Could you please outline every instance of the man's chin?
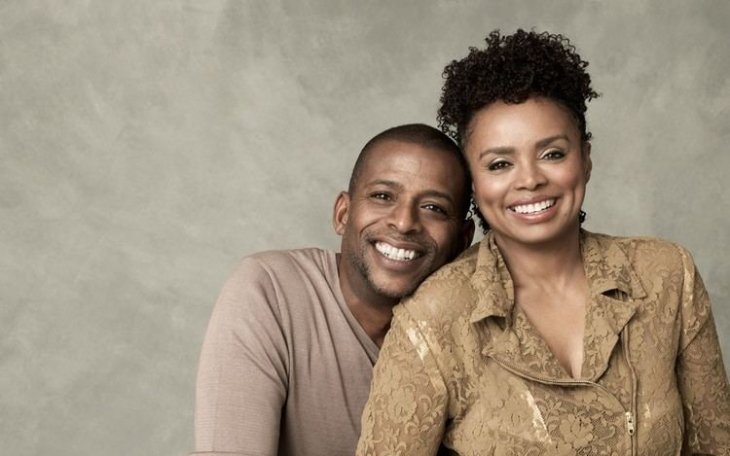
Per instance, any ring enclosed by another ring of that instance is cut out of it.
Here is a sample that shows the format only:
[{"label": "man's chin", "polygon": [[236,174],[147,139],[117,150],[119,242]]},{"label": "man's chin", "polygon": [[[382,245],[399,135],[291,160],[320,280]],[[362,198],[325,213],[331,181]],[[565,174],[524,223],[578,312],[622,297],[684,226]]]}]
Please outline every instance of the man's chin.
[{"label": "man's chin", "polygon": [[380,295],[386,298],[400,301],[401,300],[411,295],[415,291],[422,280],[414,281],[416,283],[413,285],[399,287],[373,286],[374,290]]},{"label": "man's chin", "polygon": [[414,265],[410,271],[398,271],[379,266],[377,262],[372,260],[366,262],[361,260],[361,258],[356,258],[353,262],[366,280],[372,290],[383,298],[400,301],[400,300],[409,296],[416,290],[422,281],[426,279],[430,273],[424,268],[425,264]]}]

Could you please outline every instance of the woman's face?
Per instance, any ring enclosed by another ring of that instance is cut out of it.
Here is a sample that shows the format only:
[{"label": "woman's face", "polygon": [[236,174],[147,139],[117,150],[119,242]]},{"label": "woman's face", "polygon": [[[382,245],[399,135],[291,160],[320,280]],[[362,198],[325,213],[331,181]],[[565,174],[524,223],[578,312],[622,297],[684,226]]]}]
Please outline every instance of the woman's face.
[{"label": "woman's face", "polygon": [[579,226],[578,215],[584,199],[585,189],[591,170],[590,145],[583,142],[575,120],[564,107],[546,98],[531,98],[521,104],[509,104],[499,101],[486,106],[474,116],[467,131],[465,150],[473,178],[474,196],[481,212],[487,220],[499,243],[510,242],[533,245],[566,241],[577,235]]}]

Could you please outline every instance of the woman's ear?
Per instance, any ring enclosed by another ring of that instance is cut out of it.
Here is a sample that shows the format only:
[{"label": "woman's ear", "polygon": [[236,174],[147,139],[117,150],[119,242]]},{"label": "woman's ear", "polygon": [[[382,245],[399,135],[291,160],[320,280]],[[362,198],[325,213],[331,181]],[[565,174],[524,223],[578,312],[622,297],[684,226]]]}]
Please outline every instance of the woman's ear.
[{"label": "woman's ear", "polygon": [[586,183],[590,180],[591,173],[592,169],[591,150],[591,143],[587,141],[583,142],[582,150],[583,156],[585,177]]}]

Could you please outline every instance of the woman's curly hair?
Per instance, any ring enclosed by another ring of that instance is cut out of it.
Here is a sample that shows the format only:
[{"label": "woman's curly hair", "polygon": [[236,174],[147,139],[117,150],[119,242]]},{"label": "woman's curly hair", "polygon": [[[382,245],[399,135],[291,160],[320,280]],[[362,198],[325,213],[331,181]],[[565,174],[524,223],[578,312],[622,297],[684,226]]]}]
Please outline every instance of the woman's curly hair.
[{"label": "woman's curly hair", "polygon": [[[587,129],[585,115],[587,102],[599,96],[591,87],[591,79],[586,70],[588,62],[582,60],[569,40],[560,34],[540,33],[520,29],[511,35],[502,36],[499,30],[492,31],[485,39],[486,49],[469,48],[469,53],[464,59],[452,61],[443,71],[444,83],[438,113],[439,127],[463,147],[468,134],[467,130],[472,119],[479,110],[496,101],[511,103],[521,103],[534,96],[540,96],[554,100],[567,108],[576,121],[583,141],[589,141],[592,135]],[[488,226],[479,212],[474,209],[486,230]]]}]

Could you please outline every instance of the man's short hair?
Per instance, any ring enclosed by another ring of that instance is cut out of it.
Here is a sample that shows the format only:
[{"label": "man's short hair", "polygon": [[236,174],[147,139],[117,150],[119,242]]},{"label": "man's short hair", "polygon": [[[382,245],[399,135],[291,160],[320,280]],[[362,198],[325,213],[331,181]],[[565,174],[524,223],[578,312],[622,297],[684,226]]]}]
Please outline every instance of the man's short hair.
[{"label": "man's short hair", "polygon": [[400,141],[415,144],[430,149],[442,151],[452,155],[458,161],[462,168],[463,190],[463,200],[460,205],[459,209],[463,218],[467,217],[471,199],[471,179],[467,163],[460,149],[454,141],[441,131],[425,124],[416,123],[402,125],[390,128],[378,134],[368,141],[360,152],[353,168],[348,187],[348,193],[353,193],[361,174],[363,166],[372,150],[379,144],[385,141]]}]

